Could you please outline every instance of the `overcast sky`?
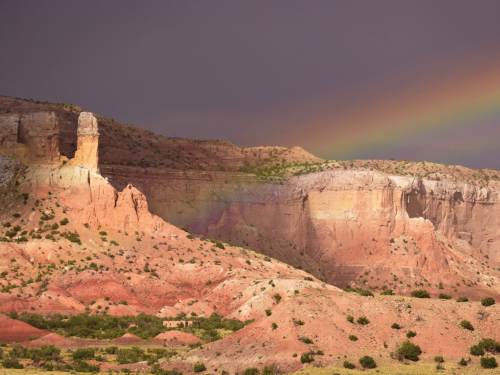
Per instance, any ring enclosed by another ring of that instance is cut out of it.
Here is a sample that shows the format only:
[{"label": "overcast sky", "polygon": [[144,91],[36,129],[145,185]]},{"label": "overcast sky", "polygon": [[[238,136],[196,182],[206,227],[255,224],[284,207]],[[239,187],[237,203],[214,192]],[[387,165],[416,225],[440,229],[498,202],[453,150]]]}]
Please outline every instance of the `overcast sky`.
[{"label": "overcast sky", "polygon": [[[300,138],[288,136],[288,130],[310,133],[311,138],[303,145],[314,152],[314,137],[321,137],[318,129],[311,125],[315,113],[328,110],[341,113],[347,106],[352,112],[359,103],[364,105],[400,88],[410,88],[419,82],[433,79],[447,73],[451,65],[467,64],[500,49],[500,1],[423,0],[323,1],[124,1],[19,1],[1,0],[0,5],[0,94],[44,101],[74,103],[94,112],[128,124],[134,124],[163,135],[202,139],[224,139],[246,146],[265,145],[302,146]],[[383,149],[374,147],[372,152],[361,152],[355,147],[349,152],[326,147],[318,148],[319,156],[332,159],[344,157],[383,157],[391,155],[401,158],[419,158],[424,154],[429,161],[447,162],[451,157],[446,153],[433,151],[435,146],[415,143],[409,156],[400,146],[387,142]],[[500,168],[498,150],[493,147],[483,159],[479,144],[473,154],[455,161],[464,165]],[[488,118],[488,128],[498,136],[499,118]],[[343,125],[333,121],[327,125],[331,131]]]}]

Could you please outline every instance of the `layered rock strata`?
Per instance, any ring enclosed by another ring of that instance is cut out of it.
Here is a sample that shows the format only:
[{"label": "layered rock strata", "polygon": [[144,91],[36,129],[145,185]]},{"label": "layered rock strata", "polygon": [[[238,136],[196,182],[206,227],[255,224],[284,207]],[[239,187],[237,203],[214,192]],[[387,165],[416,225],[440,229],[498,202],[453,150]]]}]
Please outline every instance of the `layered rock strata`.
[{"label": "layered rock strata", "polygon": [[77,151],[75,152],[75,156],[71,163],[76,165],[80,164],[91,170],[98,171],[98,147],[99,135],[97,119],[94,117],[92,113],[87,112],[83,112],[79,114],[77,136],[78,136],[77,145]]},{"label": "layered rock strata", "polygon": [[[396,268],[410,274],[416,274],[436,282],[444,281],[449,273],[450,247],[441,245],[446,241],[457,251],[477,251],[493,260],[500,260],[500,211],[498,190],[448,182],[432,181],[419,178],[386,175],[378,172],[354,171],[322,172],[291,178],[282,184],[263,182],[250,175],[241,173],[151,171],[144,169],[125,167],[103,167],[103,173],[110,178],[113,185],[121,187],[130,182],[137,186],[146,194],[150,210],[167,221],[179,226],[185,226],[196,233],[249,247],[289,263],[311,269],[316,276],[323,276],[330,282],[340,285],[351,282],[368,269],[375,267],[388,270],[387,277]],[[401,254],[400,249],[410,249],[411,242],[411,254]]]},{"label": "layered rock strata", "polygon": [[56,116],[54,112],[35,112],[20,115],[16,114],[10,114],[0,115],[0,153],[7,155],[15,155],[21,158],[24,163],[28,165],[47,165],[56,164],[60,161],[59,144],[59,127]]}]

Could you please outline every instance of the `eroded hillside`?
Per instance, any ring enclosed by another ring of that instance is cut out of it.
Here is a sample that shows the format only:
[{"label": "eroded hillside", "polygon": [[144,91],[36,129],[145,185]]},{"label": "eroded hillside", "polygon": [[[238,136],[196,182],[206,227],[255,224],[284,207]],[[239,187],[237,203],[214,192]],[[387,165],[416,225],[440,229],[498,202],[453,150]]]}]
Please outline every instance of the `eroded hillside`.
[{"label": "eroded hillside", "polygon": [[[143,359],[126,365],[94,360],[101,369],[159,371],[178,369],[186,373],[194,373],[198,362],[208,371],[242,372],[245,368],[272,366],[273,374],[317,367],[342,368],[346,360],[361,369],[359,358],[371,354],[382,369],[397,369],[405,355],[396,355],[404,340],[420,346],[424,372],[439,354],[452,363],[470,355],[470,347],[489,337],[498,338],[498,305],[483,306],[478,302],[456,302],[498,294],[498,272],[494,259],[488,259],[473,246],[474,237],[457,238],[452,222],[438,231],[434,222],[418,216],[436,211],[458,193],[465,197],[463,207],[494,206],[494,189],[395,176],[373,171],[323,171],[271,181],[245,171],[185,171],[177,176],[185,179],[179,190],[171,190],[180,196],[189,190],[199,198],[182,203],[197,213],[176,211],[175,215],[185,216],[189,226],[183,231],[150,212],[145,194],[128,183],[121,192],[101,176],[100,125],[89,112],[79,115],[77,149],[72,160],[53,152],[57,147],[26,148],[26,144],[11,131],[1,141],[7,156],[2,156],[2,188],[0,260],[0,311],[5,312],[51,313],[125,316],[145,313],[164,319],[215,316],[239,321],[238,330],[210,337],[202,347],[182,348],[173,342],[180,351],[151,363]],[[161,345],[162,341],[141,343],[128,332],[120,341],[78,341],[66,330],[67,338],[34,330],[28,326],[2,319],[1,327],[13,326],[42,337],[22,345],[99,346],[136,344]],[[310,274],[322,275],[331,283],[351,282],[364,290],[343,291]],[[201,176],[219,176],[217,182],[204,182],[206,187],[202,196],[193,182]],[[432,299],[394,296],[419,289],[430,290]],[[472,373],[480,368],[478,358],[467,363]],[[181,331],[187,335],[190,328],[172,327],[164,332]],[[38,133],[41,144],[58,144]],[[56,124],[51,116],[41,116],[43,124]],[[3,119],[2,125],[12,128],[17,123]],[[6,329],[0,332],[15,337],[15,332]],[[142,174],[142,184],[153,183]],[[415,207],[424,204],[429,206],[421,212]],[[19,117],[17,132],[25,125]],[[260,250],[260,254],[238,244]],[[289,265],[274,258],[289,260]],[[27,359],[25,365],[37,366]]]}]

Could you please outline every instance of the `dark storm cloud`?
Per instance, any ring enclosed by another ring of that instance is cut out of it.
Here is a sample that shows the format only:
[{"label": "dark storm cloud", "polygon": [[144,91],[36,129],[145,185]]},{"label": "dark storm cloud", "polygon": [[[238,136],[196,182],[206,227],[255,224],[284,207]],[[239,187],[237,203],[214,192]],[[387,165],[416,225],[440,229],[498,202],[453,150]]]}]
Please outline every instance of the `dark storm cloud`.
[{"label": "dark storm cloud", "polygon": [[[429,1],[197,1],[1,1],[0,6],[1,95],[78,104],[86,109],[124,122],[139,125],[163,135],[232,140],[241,145],[267,144],[267,132],[279,133],[284,130],[258,120],[262,114],[325,95],[339,95],[422,63],[428,64],[443,57],[472,55],[500,45],[500,2],[483,0],[479,2],[453,0]],[[340,101],[327,104],[341,106]]]}]

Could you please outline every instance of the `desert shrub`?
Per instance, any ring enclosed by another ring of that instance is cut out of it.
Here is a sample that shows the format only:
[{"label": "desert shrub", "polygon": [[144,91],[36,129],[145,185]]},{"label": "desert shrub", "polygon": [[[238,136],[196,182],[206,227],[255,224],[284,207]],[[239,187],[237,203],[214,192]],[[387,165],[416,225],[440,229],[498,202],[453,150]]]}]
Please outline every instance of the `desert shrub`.
[{"label": "desert shrub", "polygon": [[272,323],[271,326],[273,330],[277,329],[278,327],[276,323]]},{"label": "desert shrub", "polygon": [[265,312],[267,316],[271,316],[272,315],[272,311],[270,309],[266,309]]},{"label": "desert shrub", "polygon": [[393,329],[399,330],[401,328],[399,324],[397,323],[393,323],[391,326],[392,330]]},{"label": "desert shrub", "polygon": [[414,290],[411,292],[411,296],[417,298],[430,298],[430,297],[429,293],[425,290]]},{"label": "desert shrub", "polygon": [[310,339],[306,337],[304,338],[298,339],[301,341],[305,343],[306,344],[313,344],[313,341]]},{"label": "desert shrub", "polygon": [[105,347],[105,352],[108,354],[116,354],[118,350],[118,347],[116,346]]},{"label": "desert shrub", "polygon": [[468,297],[466,297],[462,296],[463,297],[459,297],[457,300],[457,302],[468,302],[468,300],[469,302]]},{"label": "desert shrub", "polygon": [[369,290],[361,290],[357,293],[362,296],[367,296],[374,297],[374,294]]},{"label": "desert shrub", "polygon": [[419,346],[414,344],[409,341],[406,341],[402,343],[402,344],[397,350],[396,352],[398,356],[407,359],[414,361],[418,361],[419,360],[419,356],[422,352]]},{"label": "desert shrub", "polygon": [[481,304],[486,307],[491,306],[495,304],[495,300],[491,297],[487,297],[487,298],[482,299]]},{"label": "desert shrub", "polygon": [[478,346],[482,348],[484,351],[492,353],[496,353],[500,352],[500,343],[492,339],[488,338],[483,338],[478,344]]},{"label": "desert shrub", "polygon": [[78,348],[73,354],[73,359],[76,360],[92,359],[94,358],[96,349],[92,348]]},{"label": "desert shrub", "polygon": [[359,361],[360,363],[363,368],[374,368],[376,367],[376,363],[372,357],[366,355],[359,359]]},{"label": "desert shrub", "polygon": [[302,355],[301,356],[301,363],[309,363],[315,360],[312,354],[310,353],[306,353]]},{"label": "desert shrub", "polygon": [[7,359],[2,361],[2,367],[10,369],[10,368],[15,369],[22,369],[25,367],[16,359]]},{"label": "desert shrub", "polygon": [[344,368],[349,369],[354,369],[355,367],[356,366],[352,363],[346,360],[343,364]]},{"label": "desert shrub", "polygon": [[480,359],[481,367],[486,368],[496,368],[498,365],[496,359],[493,357],[484,357]]},{"label": "desert shrub", "polygon": [[282,298],[279,294],[275,294],[273,297],[276,301],[276,303],[279,303],[280,302]]},{"label": "desert shrub", "polygon": [[202,343],[198,343],[200,342],[197,343],[189,344],[189,346],[191,349],[202,348]]},{"label": "desert shrub", "polygon": [[408,338],[411,338],[416,336],[417,335],[416,332],[410,330],[410,331],[407,332],[406,335]]},{"label": "desert shrub", "polygon": [[441,293],[439,295],[439,299],[452,299],[452,296],[447,294]]},{"label": "desert shrub", "polygon": [[387,289],[380,293],[380,295],[394,295],[394,294],[392,289]]},{"label": "desert shrub", "polygon": [[434,359],[435,362],[442,363],[444,362],[444,358],[441,356],[435,356]]},{"label": "desert shrub", "polygon": [[202,363],[199,362],[195,364],[193,368],[193,371],[197,373],[201,372],[206,370],[206,366]]},{"label": "desert shrub", "polygon": [[484,355],[484,351],[481,347],[477,345],[474,345],[470,347],[470,354],[476,356],[482,356]]},{"label": "desert shrub", "polygon": [[358,341],[358,340],[357,336],[353,335],[349,335],[349,339],[352,341]]},{"label": "desert shrub", "polygon": [[80,360],[81,361],[76,361],[72,364],[76,372],[86,372],[90,373],[95,372],[99,372],[100,370],[100,366],[96,365],[92,365],[84,361]]},{"label": "desert shrub", "polygon": [[278,367],[276,364],[271,364],[273,365],[265,366],[261,374],[262,375],[277,375],[282,373],[282,372]]},{"label": "desert shrub", "polygon": [[69,222],[68,218],[64,218],[64,219],[60,221],[60,225],[67,225]]},{"label": "desert shrub", "polygon": [[459,360],[459,365],[464,366],[468,365],[467,364],[467,361],[462,357],[460,361]]},{"label": "desert shrub", "polygon": [[346,318],[350,323],[354,323],[354,317],[350,315],[349,314]]},{"label": "desert shrub", "polygon": [[460,324],[461,327],[468,330],[473,331],[474,329],[474,328],[470,322],[466,320],[462,320]]},{"label": "desert shrub", "polygon": [[363,325],[369,324],[371,322],[364,316],[362,316],[357,319],[357,323]]},{"label": "desert shrub", "polygon": [[304,277],[304,280],[309,281],[313,281],[313,278],[309,277]]},{"label": "desert shrub", "polygon": [[317,350],[316,353],[318,355],[324,355],[324,351],[322,350]]},{"label": "desert shrub", "polygon": [[243,371],[242,375],[259,375],[259,372],[257,368],[253,367],[252,368],[248,368]]}]

